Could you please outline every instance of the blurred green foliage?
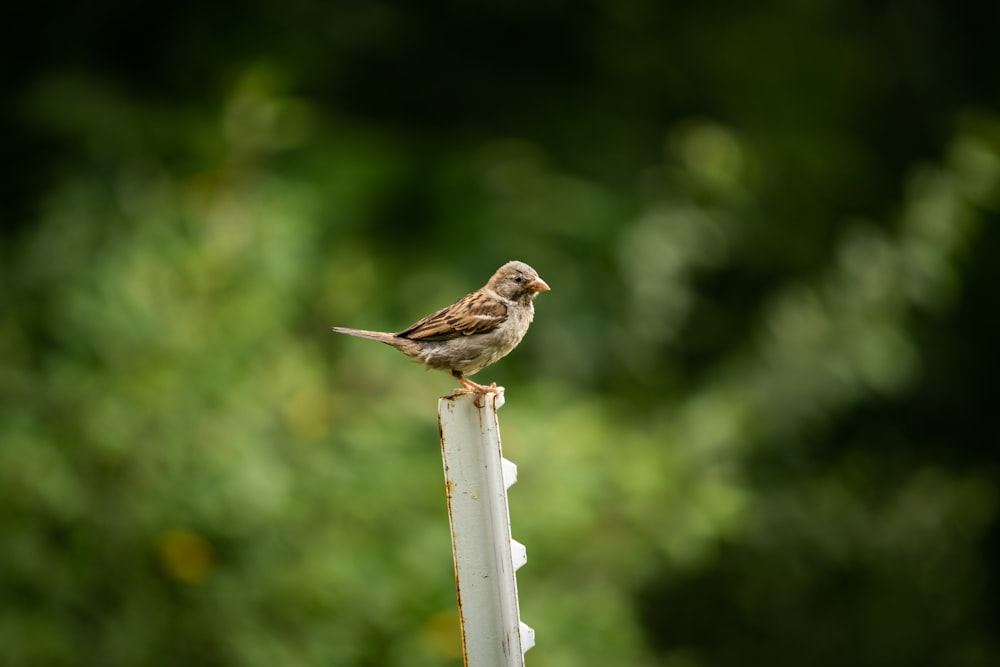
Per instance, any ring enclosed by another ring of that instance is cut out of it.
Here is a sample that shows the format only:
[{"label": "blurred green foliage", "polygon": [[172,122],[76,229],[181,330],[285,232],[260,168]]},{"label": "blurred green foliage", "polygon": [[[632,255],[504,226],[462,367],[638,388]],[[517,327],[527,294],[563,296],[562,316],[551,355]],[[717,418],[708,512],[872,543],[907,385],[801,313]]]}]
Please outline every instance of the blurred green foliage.
[{"label": "blurred green foliage", "polygon": [[25,27],[0,46],[5,85],[0,347],[0,665],[407,666],[461,664],[449,535],[436,435],[435,401],[454,384],[442,373],[425,373],[386,347],[331,335],[330,324],[396,330],[482,284],[497,266],[513,257],[533,264],[554,289],[538,298],[536,323],[516,353],[476,377],[508,387],[501,423],[507,455],[521,468],[510,498],[514,535],[529,548],[529,564],[518,573],[523,617],[538,631],[531,666],[912,665],[985,666],[1000,663],[1000,527],[995,404],[1000,191],[1000,86],[995,73],[998,8],[967,3],[877,6],[859,2],[670,5],[639,0],[574,3],[268,3],[120,4],[10,7],[8,25]]}]

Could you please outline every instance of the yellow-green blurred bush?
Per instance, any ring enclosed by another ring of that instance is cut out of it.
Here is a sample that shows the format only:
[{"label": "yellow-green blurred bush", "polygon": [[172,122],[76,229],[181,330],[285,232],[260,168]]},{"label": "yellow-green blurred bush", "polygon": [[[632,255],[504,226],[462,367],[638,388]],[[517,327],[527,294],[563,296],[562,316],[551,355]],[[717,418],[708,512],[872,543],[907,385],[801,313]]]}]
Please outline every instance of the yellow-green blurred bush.
[{"label": "yellow-green blurred bush", "polygon": [[[692,8],[679,30],[712,95],[691,89],[654,25],[677,12],[632,2],[595,4],[591,25],[578,13],[493,7],[492,25],[451,7],[467,61],[430,38],[445,30],[401,5],[294,7],[277,17],[256,4],[230,33],[203,38],[207,83],[151,75],[165,90],[143,89],[142,63],[69,68],[44,60],[16,87],[18,128],[52,142],[8,180],[31,193],[8,201],[12,224],[4,234],[0,336],[0,663],[7,665],[460,665],[451,555],[434,410],[451,379],[423,371],[386,347],[331,335],[330,324],[395,330],[481,284],[504,260],[528,260],[554,288],[537,300],[537,320],[519,350],[481,375],[508,387],[500,422],[507,454],[521,469],[510,499],[515,537],[528,546],[529,562],[519,573],[522,614],[539,634],[530,665],[990,665],[996,662],[997,467],[990,443],[996,261],[1000,142],[996,113],[951,109],[935,156],[884,143],[901,164],[873,159],[848,118],[880,99],[849,31],[826,35],[824,16],[793,17],[773,6],[754,19],[731,7],[714,21]],[[249,47],[260,25],[272,26],[283,55],[234,56],[223,45]],[[750,53],[738,46],[782,35],[801,20],[816,34]],[[507,61],[505,25],[548,62]],[[192,57],[161,46],[148,51],[190,76]],[[737,37],[743,24],[751,31],[728,49],[693,44],[700,35]],[[806,76],[780,56],[788,49],[818,70]],[[198,24],[179,8],[177,26]]]}]

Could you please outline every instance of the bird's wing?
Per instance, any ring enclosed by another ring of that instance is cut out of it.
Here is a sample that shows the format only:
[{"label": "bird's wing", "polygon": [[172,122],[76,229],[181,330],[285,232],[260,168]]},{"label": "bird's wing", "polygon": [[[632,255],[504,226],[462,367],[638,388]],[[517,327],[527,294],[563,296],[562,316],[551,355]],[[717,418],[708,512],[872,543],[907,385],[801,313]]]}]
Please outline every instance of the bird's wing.
[{"label": "bird's wing", "polygon": [[507,319],[507,306],[501,301],[482,292],[474,292],[464,297],[452,305],[429,315],[415,323],[397,335],[411,340],[440,341],[469,335],[486,333],[492,330]]}]

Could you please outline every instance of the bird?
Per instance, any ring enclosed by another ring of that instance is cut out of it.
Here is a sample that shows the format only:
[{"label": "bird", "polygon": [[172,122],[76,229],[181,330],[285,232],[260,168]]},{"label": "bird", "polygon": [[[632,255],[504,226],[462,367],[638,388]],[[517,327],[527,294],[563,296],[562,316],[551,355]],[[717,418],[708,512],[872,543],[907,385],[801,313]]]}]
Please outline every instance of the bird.
[{"label": "bird", "polygon": [[551,289],[531,266],[515,259],[501,266],[483,287],[463,297],[451,305],[430,314],[397,333],[392,333],[333,326],[333,332],[379,341],[393,347],[430,369],[446,371],[459,381],[464,389],[478,394],[499,392],[496,383],[486,387],[467,378],[504,357],[520,343],[534,317],[534,298],[540,293]]}]

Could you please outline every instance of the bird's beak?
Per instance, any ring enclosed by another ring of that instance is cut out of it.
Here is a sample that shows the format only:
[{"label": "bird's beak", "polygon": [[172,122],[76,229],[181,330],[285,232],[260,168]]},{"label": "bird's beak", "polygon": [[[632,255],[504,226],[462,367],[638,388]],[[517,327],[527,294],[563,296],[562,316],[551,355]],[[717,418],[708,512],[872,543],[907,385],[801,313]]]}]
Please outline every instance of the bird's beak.
[{"label": "bird's beak", "polygon": [[532,281],[531,286],[535,292],[540,292],[549,291],[551,289],[547,283],[539,277]]}]

